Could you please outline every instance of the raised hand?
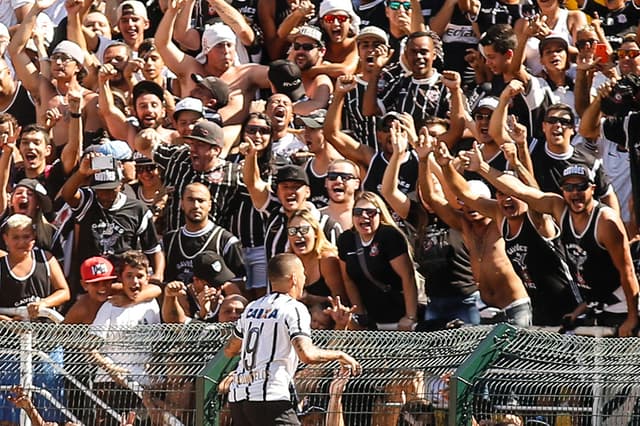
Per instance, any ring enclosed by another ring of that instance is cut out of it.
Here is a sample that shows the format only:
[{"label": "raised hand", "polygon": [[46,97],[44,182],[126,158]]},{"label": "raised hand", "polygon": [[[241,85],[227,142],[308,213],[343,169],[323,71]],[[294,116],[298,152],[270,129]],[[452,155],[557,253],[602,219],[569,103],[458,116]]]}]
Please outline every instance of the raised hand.
[{"label": "raised hand", "polygon": [[459,155],[463,160],[465,165],[465,169],[476,172],[479,171],[481,166],[484,162],[483,156],[481,151],[480,146],[477,142],[474,142],[472,148],[467,151],[462,151]]},{"label": "raised hand", "polygon": [[181,295],[187,295],[185,284],[181,281],[172,281],[167,283],[165,287],[165,297],[177,297]]},{"label": "raised hand", "polygon": [[71,15],[78,14],[82,8],[83,4],[83,0],[66,0],[64,5],[67,12],[67,15]]},{"label": "raised hand", "polygon": [[503,90],[500,97],[505,96],[510,99],[521,93],[524,93],[524,85],[522,81],[516,79],[512,79]]},{"label": "raised hand", "polygon": [[500,148],[504,154],[505,157],[508,162],[512,165],[516,164],[518,160],[517,149],[517,148],[515,144],[516,143],[506,142],[500,146]]},{"label": "raised hand", "polygon": [[355,304],[351,307],[344,306],[341,302],[340,296],[333,297],[329,296],[328,299],[331,304],[331,307],[325,308],[324,312],[330,316],[336,324],[336,329],[346,330],[357,307]]},{"label": "raised hand", "polygon": [[334,94],[343,95],[352,90],[356,88],[357,84],[356,79],[354,75],[342,75],[337,78],[336,84],[334,88]]},{"label": "raised hand", "polygon": [[444,142],[440,142],[435,145],[434,153],[435,157],[437,163],[442,167],[449,166],[450,162],[454,160],[454,158],[449,151],[447,146]]},{"label": "raised hand", "polygon": [[78,90],[70,89],[66,95],[70,113],[81,113],[82,107],[82,99],[83,101],[82,93]]},{"label": "raised hand", "polygon": [[475,70],[481,68],[484,64],[484,60],[480,52],[476,49],[470,48],[466,49],[464,59],[469,65],[469,66]]},{"label": "raised hand", "polygon": [[390,141],[392,145],[393,155],[401,155],[406,151],[408,144],[407,132],[403,129],[401,124],[398,120],[394,120],[391,125],[390,130]]},{"label": "raised hand", "polygon": [[105,64],[99,67],[98,77],[100,84],[103,84],[116,77],[117,75],[117,71],[113,65],[111,64]]},{"label": "raised hand", "polygon": [[441,80],[444,86],[448,88],[450,91],[457,90],[461,88],[461,77],[459,73],[455,71],[448,71],[443,71],[441,76]]},{"label": "raised hand", "polygon": [[367,64],[364,71],[369,73],[374,72],[380,72],[385,65],[389,62],[392,56],[394,51],[387,45],[381,44],[374,49],[370,57],[371,59],[367,58]]},{"label": "raised hand", "polygon": [[427,158],[431,152],[433,152],[436,143],[436,139],[429,134],[428,128],[425,126],[420,129],[418,137],[416,143],[412,145],[414,149],[418,155],[419,159],[423,160]]},{"label": "raised hand", "polygon": [[54,108],[50,108],[46,110],[45,115],[45,126],[48,130],[49,129],[53,128],[63,117],[63,115],[59,109],[59,108],[55,107]]}]

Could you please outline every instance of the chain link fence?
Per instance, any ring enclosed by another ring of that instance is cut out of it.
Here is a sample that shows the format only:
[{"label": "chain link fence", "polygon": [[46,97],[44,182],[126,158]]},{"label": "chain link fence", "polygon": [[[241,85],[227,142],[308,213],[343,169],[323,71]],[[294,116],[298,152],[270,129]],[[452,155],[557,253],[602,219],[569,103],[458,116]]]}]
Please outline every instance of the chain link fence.
[{"label": "chain link fence", "polygon": [[[472,420],[497,422],[511,415],[519,418],[517,425],[584,426],[640,425],[640,386],[637,379],[640,368],[640,340],[579,337],[499,325],[495,327],[473,327],[428,333],[314,331],[313,342],[322,347],[347,351],[362,363],[365,372],[359,377],[336,377],[338,367],[335,363],[313,366],[301,366],[295,377],[298,405],[305,425],[417,425],[469,425]],[[229,326],[195,323],[184,325],[143,325],[132,328],[102,328],[22,322],[0,322],[0,424],[26,424],[22,413],[7,399],[15,385],[22,385],[44,420],[62,423],[68,421],[85,425],[119,425],[120,414],[133,410],[137,413],[137,425],[225,425],[231,422],[222,396],[218,395],[218,384],[235,365],[236,360],[225,359],[220,350],[230,334]],[[450,384],[442,375],[452,373]]]}]

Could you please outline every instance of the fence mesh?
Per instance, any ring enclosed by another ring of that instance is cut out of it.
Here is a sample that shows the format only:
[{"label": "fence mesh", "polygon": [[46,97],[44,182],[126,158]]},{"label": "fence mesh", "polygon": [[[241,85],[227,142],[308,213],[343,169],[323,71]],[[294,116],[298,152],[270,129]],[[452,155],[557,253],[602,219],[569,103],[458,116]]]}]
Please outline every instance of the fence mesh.
[{"label": "fence mesh", "polygon": [[[109,329],[36,323],[0,322],[0,424],[18,424],[20,412],[8,399],[14,385],[22,384],[45,420],[63,423],[67,421],[88,425],[119,425],[118,416],[130,410],[137,411],[137,425],[213,425],[213,415],[220,414],[220,424],[231,424],[223,398],[213,391],[196,398],[196,377],[204,377],[214,358],[230,334],[230,327],[198,323],[183,325],[145,325],[132,328]],[[519,329],[503,340],[496,352],[469,378],[468,395],[459,395],[468,418],[496,420],[507,414],[521,416],[522,424],[563,426],[640,425],[640,384],[637,379],[640,368],[640,339],[609,339],[560,335],[548,332]],[[309,366],[301,365],[295,379],[304,425],[335,425],[341,419],[345,425],[397,425],[400,418],[421,426],[455,424],[455,420],[447,416],[448,406],[458,400],[446,401],[447,385],[440,376],[455,371],[475,357],[482,356],[481,344],[494,342],[491,327],[472,327],[431,333],[375,332],[314,332],[313,341],[320,347],[344,350],[363,363],[362,376],[347,378],[336,377],[337,363]],[[202,407],[203,418],[196,420],[196,411]]]},{"label": "fence mesh", "polygon": [[640,383],[638,379],[640,371],[640,339],[618,339],[571,336],[545,332],[519,329],[515,337],[502,350],[499,357],[473,381],[473,411],[477,421],[484,419],[499,420],[507,415],[519,416],[527,425],[588,426],[594,425],[619,426],[640,425]]},{"label": "fence mesh", "polygon": [[229,328],[216,325],[197,324],[183,325],[143,325],[132,328],[103,328],[35,323],[1,322],[0,330],[0,420],[11,423],[18,423],[20,412],[7,400],[13,385],[20,384],[31,394],[31,400],[45,420],[59,422],[70,421],[86,425],[120,425],[118,416],[131,410],[137,412],[138,424],[195,425],[195,379],[208,361],[213,358],[231,333]]}]

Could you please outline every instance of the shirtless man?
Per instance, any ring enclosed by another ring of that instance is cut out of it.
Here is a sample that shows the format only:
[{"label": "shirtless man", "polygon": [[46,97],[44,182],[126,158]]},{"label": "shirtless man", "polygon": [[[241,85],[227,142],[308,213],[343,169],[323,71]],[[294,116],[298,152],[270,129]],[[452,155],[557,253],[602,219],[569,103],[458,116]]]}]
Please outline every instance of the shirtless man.
[{"label": "shirtless man", "polygon": [[53,128],[53,142],[56,147],[60,147],[67,143],[70,115],[67,94],[70,90],[82,92],[84,108],[81,112],[84,132],[94,132],[102,127],[102,121],[98,113],[97,103],[98,97],[96,93],[82,87],[78,81],[77,76],[81,69],[84,61],[84,54],[82,50],[77,44],[65,40],[58,44],[53,51],[50,58],[50,79],[41,73],[32,62],[25,50],[26,45],[36,27],[36,18],[39,13],[51,5],[51,0],[42,0],[35,3],[14,35],[9,46],[9,50],[17,77],[35,100],[37,105],[36,109],[39,124],[45,124],[45,111],[57,109],[62,117]]},{"label": "shirtless man", "polygon": [[593,173],[583,165],[570,165],[564,169],[561,181],[562,195],[550,192],[544,192],[526,185],[514,178],[488,166],[474,148],[468,158],[471,168],[477,169],[480,173],[492,179],[500,190],[517,196],[529,204],[532,209],[552,215],[561,228],[561,237],[566,249],[575,279],[584,291],[587,300],[598,303],[604,312],[600,317],[604,326],[619,326],[619,336],[630,336],[638,324],[638,282],[635,274],[628,240],[623,223],[618,213],[609,207],[594,199],[595,186]]},{"label": "shirtless man", "polygon": [[[505,321],[520,326],[530,326],[532,321],[531,303],[523,283],[514,270],[505,251],[505,242],[496,223],[463,203],[461,212],[453,207],[444,197],[437,195],[433,187],[434,183],[431,177],[432,164],[429,155],[420,155],[420,161],[426,162],[427,174],[421,175],[419,184],[423,197],[433,209],[435,213],[451,227],[461,231],[465,244],[469,251],[473,275],[477,283],[481,298],[488,308],[479,310],[484,323],[492,323]],[[433,150],[437,163],[443,168],[452,167],[453,159],[443,141],[436,149],[434,140],[421,135],[418,144],[417,150]],[[469,181],[470,193],[490,198],[489,188],[480,181]]]},{"label": "shirtless man", "polygon": [[291,49],[289,55],[289,60],[295,63],[300,69],[302,82],[307,99],[294,103],[294,111],[296,114],[307,115],[316,110],[326,108],[329,102],[331,94],[333,90],[333,85],[330,78],[325,74],[315,72],[315,68],[323,62],[323,58],[326,50],[322,37],[322,32],[316,27],[306,25],[301,27],[294,37]]},{"label": "shirtless man", "polygon": [[155,34],[157,48],[169,69],[175,73],[181,83],[181,93],[189,93],[197,84],[191,79],[192,74],[218,77],[230,85],[229,103],[218,111],[222,117],[224,124],[240,124],[246,117],[257,88],[269,88],[269,83],[266,66],[251,63],[240,65],[234,64],[236,54],[235,47],[236,38],[231,29],[223,24],[216,24],[208,28],[203,35],[203,42],[204,64],[183,52],[173,43],[172,38],[178,12],[185,4],[184,0],[171,0]]}]

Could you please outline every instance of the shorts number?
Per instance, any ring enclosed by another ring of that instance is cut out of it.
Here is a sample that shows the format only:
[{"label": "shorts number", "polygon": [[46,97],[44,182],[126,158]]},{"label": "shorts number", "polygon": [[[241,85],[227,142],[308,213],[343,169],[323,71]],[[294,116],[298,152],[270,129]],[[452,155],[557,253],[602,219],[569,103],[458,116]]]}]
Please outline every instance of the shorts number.
[{"label": "shorts number", "polygon": [[246,370],[250,371],[254,369],[256,362],[256,357],[260,335],[260,327],[253,327],[248,331],[244,347],[244,366]]}]

